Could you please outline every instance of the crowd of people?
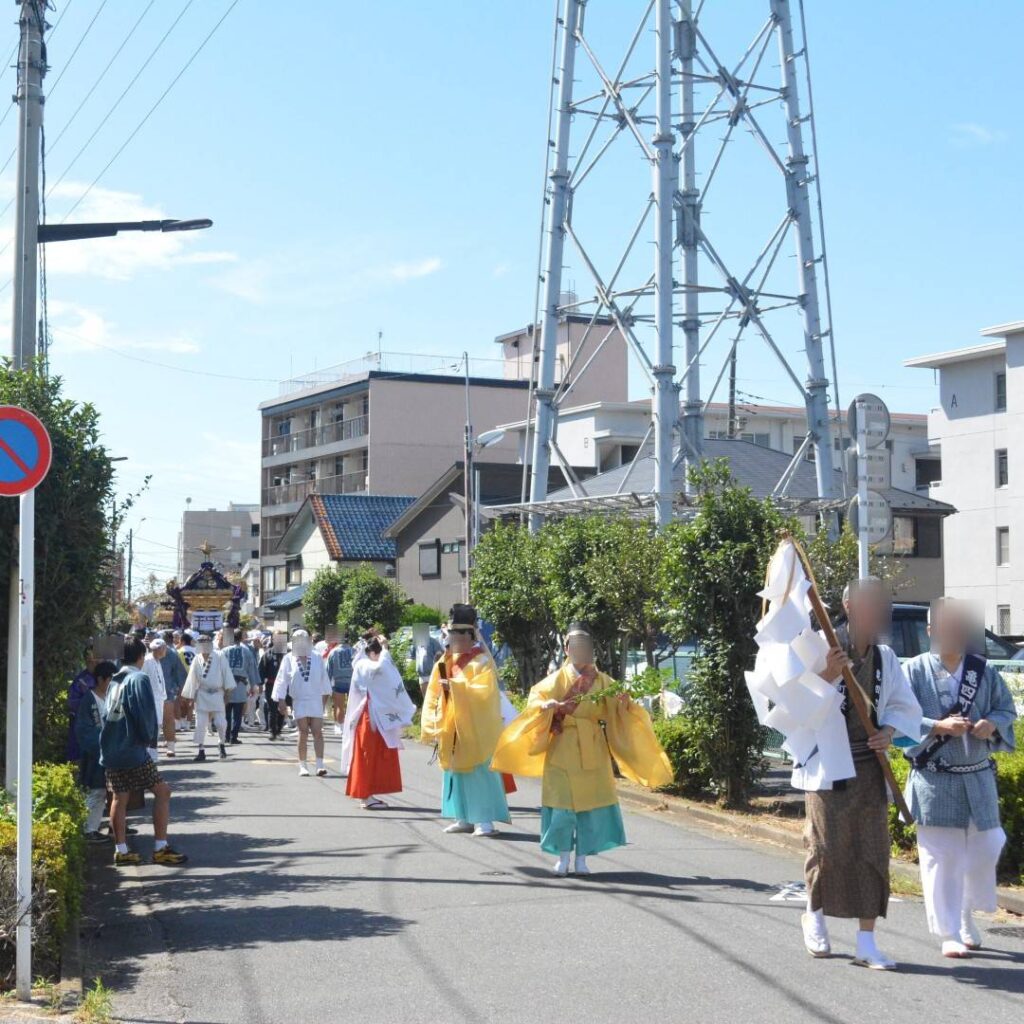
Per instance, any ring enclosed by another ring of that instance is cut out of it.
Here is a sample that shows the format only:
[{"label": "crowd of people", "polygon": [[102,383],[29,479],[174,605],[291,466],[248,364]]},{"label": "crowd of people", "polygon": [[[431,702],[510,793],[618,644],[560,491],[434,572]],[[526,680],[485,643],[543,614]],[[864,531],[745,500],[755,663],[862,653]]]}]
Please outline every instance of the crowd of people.
[{"label": "crowd of people", "polygon": [[[806,912],[802,917],[804,947],[814,958],[831,955],[827,916],[858,919],[855,964],[884,971],[896,966],[877,946],[874,926],[889,904],[888,796],[877,756],[899,740],[911,765],[906,796],[915,818],[927,920],[946,957],[965,957],[982,945],[974,913],[996,910],[996,866],[1004,842],[992,752],[1013,749],[1015,706],[1004,679],[973,651],[969,625],[955,601],[937,605],[930,623],[932,650],[903,666],[882,641],[887,606],[879,586],[869,584],[845,595],[845,621],[818,674],[842,693],[848,770],[825,779],[796,764],[792,783],[806,792]],[[342,741],[339,768],[348,795],[367,811],[387,810],[386,796],[403,792],[399,750],[417,709],[383,634],[370,628],[351,643],[346,635],[321,640],[302,629],[271,635],[224,629],[215,637],[174,631],[125,637],[120,662],[93,658],[71,685],[69,756],[78,760],[87,797],[89,842],[114,844],[116,866],[142,862],[128,844],[127,809],[140,790],[153,792],[154,864],[181,865],[188,859],[168,843],[170,789],[156,766],[160,757],[177,758],[177,735],[191,728],[199,762],[212,724],[222,760],[246,732],[265,732],[271,741],[294,732],[299,776],[307,777],[310,738],[316,776],[325,776],[324,719]],[[540,844],[557,876],[591,874],[588,858],[627,843],[614,772],[652,789],[670,784],[673,772],[646,710],[623,685],[597,669],[594,636],[585,622],[569,625],[561,664],[531,689],[524,711],[516,712],[500,685],[498,667],[471,605],[456,604],[450,611],[443,643],[421,636],[414,650],[422,691],[421,740],[432,747],[441,772],[440,813],[448,833],[490,838],[510,819],[507,796],[516,790],[515,776],[541,778]],[[871,710],[870,730],[850,710],[844,674],[860,688]],[[110,820],[110,835],[100,831],[105,810]]]}]

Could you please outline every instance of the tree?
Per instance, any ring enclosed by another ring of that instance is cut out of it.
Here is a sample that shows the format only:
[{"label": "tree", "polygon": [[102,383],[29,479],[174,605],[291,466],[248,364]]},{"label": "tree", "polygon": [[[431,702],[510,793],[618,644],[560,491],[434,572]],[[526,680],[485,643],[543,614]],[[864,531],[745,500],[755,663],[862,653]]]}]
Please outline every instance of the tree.
[{"label": "tree", "polygon": [[338,621],[338,614],[352,571],[342,566],[327,565],[318,569],[303,595],[303,607],[305,627],[311,632],[324,633],[327,626]]},{"label": "tree", "polygon": [[697,515],[690,521],[672,523],[665,532],[665,554],[662,576],[668,626],[677,641],[695,640],[700,648],[693,664],[685,711],[693,729],[692,735],[697,754],[725,805],[742,805],[748,797],[762,751],[761,733],[743,676],[752,664],[756,651],[753,639],[761,609],[756,593],[762,587],[766,568],[782,528],[793,527],[769,501],[754,498],[749,489],[737,486],[724,459],[696,467],[689,475],[696,492]]},{"label": "tree", "polygon": [[548,602],[544,562],[542,558],[543,537],[519,525],[499,523],[483,535],[475,549],[471,586],[472,598],[481,616],[492,623],[503,641],[508,644],[519,671],[519,686],[526,691],[547,674],[547,667],[556,651],[557,637],[553,613]]},{"label": "tree", "polygon": [[344,593],[337,615],[337,624],[352,635],[360,633],[372,627],[379,627],[387,636],[393,634],[401,624],[405,598],[399,587],[392,581],[380,576],[369,564],[363,563],[348,572]]},{"label": "tree", "polygon": [[[111,525],[108,515],[114,499],[114,470],[109,454],[101,442],[99,411],[89,403],[80,404],[62,396],[62,379],[25,371],[14,371],[6,360],[0,368],[0,404],[20,405],[33,411],[45,424],[51,436],[53,455],[50,472],[35,493],[36,593],[34,663],[36,754],[39,760],[59,756],[67,735],[65,700],[67,680],[81,665],[84,647],[109,612],[111,573]],[[18,520],[18,501],[0,498],[0,616],[6,625],[14,530]],[[0,671],[6,679],[7,644],[0,645]]]}]

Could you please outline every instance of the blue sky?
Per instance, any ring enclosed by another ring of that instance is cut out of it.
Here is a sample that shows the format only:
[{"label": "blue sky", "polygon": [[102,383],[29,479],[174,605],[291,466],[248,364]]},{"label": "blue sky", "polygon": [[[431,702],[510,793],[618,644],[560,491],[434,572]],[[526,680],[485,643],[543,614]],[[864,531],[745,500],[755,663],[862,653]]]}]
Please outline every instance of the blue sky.
[{"label": "blue sky", "polygon": [[[138,524],[137,566],[165,576],[173,569],[177,524],[187,496],[196,508],[258,499],[258,402],[275,393],[278,379],[360,356],[382,339],[387,351],[494,356],[494,336],[529,321],[532,311],[551,37],[551,0],[404,0],[371,4],[334,0],[299,5],[301,19],[273,0],[242,0],[73,215],[75,220],[210,216],[214,230],[192,237],[138,235],[49,248],[52,365],[72,396],[99,404],[110,449],[129,458],[121,472],[125,491],[151,471],[153,482],[129,525]],[[807,5],[842,394],[875,389],[898,411],[926,411],[936,398],[928,371],[903,370],[899,362],[911,355],[975,342],[982,326],[1018,318],[1021,142],[1016,69],[1024,5],[993,0],[970,11],[948,0],[860,7],[810,0]],[[49,56],[47,132],[55,140],[142,11],[142,0],[57,0]],[[231,2],[196,0],[50,197],[50,219],[59,220],[123,144]],[[48,156],[48,179],[56,183],[187,2],[156,0],[123,51]],[[703,222],[727,246],[742,246],[762,216],[781,213],[779,187],[742,140]],[[589,201],[594,249],[609,252],[646,195],[648,170],[630,153]],[[708,30],[724,53],[735,56],[765,17],[763,0],[707,0]],[[778,368],[756,344],[743,343],[739,386],[748,394],[792,402],[794,396]],[[593,0],[590,26],[610,64],[639,4]],[[0,58],[16,41],[13,5],[0,40]],[[0,124],[0,146],[14,148],[15,117]],[[10,167],[0,177],[5,203],[14,190]],[[11,230],[10,210],[0,223],[5,242]],[[587,291],[582,275],[570,268],[568,278]]]}]

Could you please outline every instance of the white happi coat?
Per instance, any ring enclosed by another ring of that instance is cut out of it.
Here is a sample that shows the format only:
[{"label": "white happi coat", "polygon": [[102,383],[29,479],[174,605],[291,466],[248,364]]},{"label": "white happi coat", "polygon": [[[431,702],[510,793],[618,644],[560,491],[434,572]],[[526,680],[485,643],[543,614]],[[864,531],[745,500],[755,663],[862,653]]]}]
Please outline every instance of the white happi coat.
[{"label": "white happi coat", "polygon": [[403,749],[402,733],[412,722],[417,707],[406,691],[403,679],[389,652],[385,650],[376,662],[363,652],[354,661],[349,699],[343,729],[343,743],[341,755],[341,771],[346,772],[350,769],[357,727],[364,710],[368,705],[371,726],[380,733],[389,749]]},{"label": "white happi coat", "polygon": [[332,693],[331,683],[322,658],[314,652],[309,657],[309,670],[308,677],[304,678],[301,671],[298,657],[292,653],[286,654],[282,660],[272,693],[272,700],[279,701],[291,696],[294,718],[322,718],[324,706],[323,699]]},{"label": "white happi coat", "polygon": [[[855,777],[856,773],[851,752],[845,717],[837,703],[828,712],[818,734],[818,747],[804,763],[794,768],[792,775],[792,784],[795,788],[807,791],[832,790],[834,782]],[[880,727],[891,726],[897,735],[917,739],[920,735],[922,711],[895,652],[888,646],[878,645],[881,661],[882,677],[876,715]],[[874,695],[869,691],[865,695],[870,705]],[[857,714],[851,706],[849,714]],[[824,658],[820,669],[824,670]]]},{"label": "white happi coat", "polygon": [[225,695],[235,688],[235,680],[224,656],[220,651],[214,650],[209,655],[209,668],[204,678],[203,671],[205,664],[202,654],[197,654],[191,664],[182,695],[186,699],[195,701],[196,711],[206,713],[223,714],[225,709]]}]

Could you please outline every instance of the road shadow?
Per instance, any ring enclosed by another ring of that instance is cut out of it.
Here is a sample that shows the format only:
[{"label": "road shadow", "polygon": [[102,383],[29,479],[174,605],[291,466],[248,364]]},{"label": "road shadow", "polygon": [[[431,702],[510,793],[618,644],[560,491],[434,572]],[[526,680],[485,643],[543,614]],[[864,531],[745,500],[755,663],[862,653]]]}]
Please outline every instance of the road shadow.
[{"label": "road shadow", "polygon": [[992,950],[986,950],[973,954],[969,958],[957,961],[947,960],[944,965],[901,963],[898,970],[903,974],[949,979],[961,985],[996,993],[1018,995],[1024,994],[1024,971],[1020,970],[1024,963],[1024,954]]}]

